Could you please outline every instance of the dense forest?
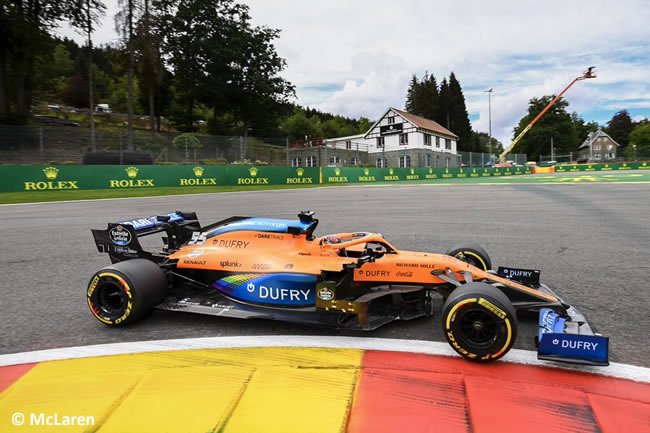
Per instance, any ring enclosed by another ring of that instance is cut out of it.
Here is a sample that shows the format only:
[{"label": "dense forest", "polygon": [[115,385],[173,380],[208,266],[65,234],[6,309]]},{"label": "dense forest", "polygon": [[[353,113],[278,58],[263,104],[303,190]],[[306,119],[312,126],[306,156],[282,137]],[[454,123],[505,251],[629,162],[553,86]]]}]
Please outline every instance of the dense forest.
[{"label": "dense forest", "polygon": [[[102,0],[8,0],[0,3],[0,122],[28,123],[34,107],[58,104],[85,110],[93,130],[95,104],[109,104],[114,112],[127,113],[129,136],[126,146],[131,147],[135,115],[147,119],[149,130],[159,130],[162,116],[171,128],[184,132],[198,131],[218,135],[254,135],[262,137],[289,137],[296,140],[312,137],[346,136],[366,132],[373,122],[368,118],[352,119],[294,104],[295,86],[281,76],[287,65],[273,45],[281,30],[252,25],[248,6],[232,0],[120,0],[115,24],[120,36],[119,41],[111,45],[93,46],[93,34],[98,24],[108,19]],[[472,130],[461,85],[454,72],[439,82],[428,72],[421,78],[413,75],[406,93],[405,109],[411,113],[435,120],[459,136],[458,150],[475,152],[500,151],[502,144],[484,133]],[[558,153],[576,150],[588,133],[599,128],[595,122],[585,122],[575,113],[567,112],[567,101],[561,100],[512,151],[534,158],[545,151],[551,136]],[[650,147],[647,124],[633,123],[624,109],[612,118],[605,129],[627,151],[635,145],[640,150]],[[553,96],[531,99],[528,111],[514,131],[515,136]],[[72,40],[57,38],[55,30],[58,25],[69,25],[85,38],[83,47]]]}]

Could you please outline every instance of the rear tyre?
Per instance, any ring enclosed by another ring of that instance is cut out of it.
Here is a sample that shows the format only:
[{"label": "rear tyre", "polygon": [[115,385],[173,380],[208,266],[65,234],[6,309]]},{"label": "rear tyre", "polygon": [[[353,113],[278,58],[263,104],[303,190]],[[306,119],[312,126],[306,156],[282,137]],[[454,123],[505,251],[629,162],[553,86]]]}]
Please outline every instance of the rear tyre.
[{"label": "rear tyre", "polygon": [[108,326],[124,326],[137,320],[149,312],[165,298],[168,284],[165,274],[158,265],[149,260],[143,259],[135,259],[117,263],[100,270],[91,278],[87,291],[87,302],[94,317]]},{"label": "rear tyre", "polygon": [[485,271],[492,269],[492,264],[489,256],[485,250],[480,245],[473,243],[458,243],[448,250],[445,254],[456,258]]},{"label": "rear tyre", "polygon": [[442,313],[442,321],[443,330],[448,342],[454,350],[467,359],[477,362],[487,362],[495,360],[505,355],[512,347],[516,338],[517,327],[515,310],[508,298],[497,288],[489,284],[481,282],[473,282],[461,286],[453,291],[449,296],[443,306]]}]

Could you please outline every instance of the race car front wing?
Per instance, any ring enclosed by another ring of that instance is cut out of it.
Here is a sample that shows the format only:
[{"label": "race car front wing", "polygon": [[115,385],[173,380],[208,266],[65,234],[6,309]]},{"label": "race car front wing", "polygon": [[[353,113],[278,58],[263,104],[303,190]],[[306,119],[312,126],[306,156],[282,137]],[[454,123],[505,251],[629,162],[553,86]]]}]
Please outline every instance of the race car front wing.
[{"label": "race car front wing", "polygon": [[541,309],[539,317],[538,359],[601,366],[609,366],[608,355],[608,338],[594,333],[584,317],[573,306],[567,309],[568,320],[549,308]]}]

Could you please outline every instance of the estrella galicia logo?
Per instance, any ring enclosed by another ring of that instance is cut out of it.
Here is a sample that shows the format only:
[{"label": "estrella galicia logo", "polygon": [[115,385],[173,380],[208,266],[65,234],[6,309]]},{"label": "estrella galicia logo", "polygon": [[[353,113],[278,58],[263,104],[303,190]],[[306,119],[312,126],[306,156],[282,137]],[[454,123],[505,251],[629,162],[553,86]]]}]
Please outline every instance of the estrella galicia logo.
[{"label": "estrella galicia logo", "polygon": [[109,231],[109,236],[111,240],[114,244],[122,246],[127,245],[131,242],[131,235],[129,231],[125,229],[122,225],[118,225]]},{"label": "estrella galicia logo", "polygon": [[333,299],[334,295],[334,293],[328,288],[321,288],[318,292],[318,296],[321,300],[328,301]]}]

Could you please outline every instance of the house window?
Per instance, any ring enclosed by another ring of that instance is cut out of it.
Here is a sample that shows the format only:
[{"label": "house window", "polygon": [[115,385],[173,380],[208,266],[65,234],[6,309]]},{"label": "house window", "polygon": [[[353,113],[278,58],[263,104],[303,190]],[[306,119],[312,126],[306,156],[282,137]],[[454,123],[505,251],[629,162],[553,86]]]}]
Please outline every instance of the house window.
[{"label": "house window", "polygon": [[594,160],[601,160],[601,156],[598,152],[598,154],[594,154]]},{"label": "house window", "polygon": [[292,159],[292,167],[300,167],[301,163],[301,158],[297,157]]},{"label": "house window", "polygon": [[446,157],[445,160],[445,167],[449,168],[450,166],[450,159],[451,159],[450,157]]},{"label": "house window", "polygon": [[431,135],[429,134],[424,134],[424,145],[427,146],[431,146]]},{"label": "house window", "polygon": [[330,165],[339,164],[341,163],[341,160],[339,156],[333,156],[329,158],[329,163]]},{"label": "house window", "polygon": [[306,156],[305,163],[306,167],[312,167],[316,166],[316,157],[314,156],[308,156],[307,158]]},{"label": "house window", "polygon": [[346,150],[351,150],[352,148],[352,144],[350,140],[346,140],[348,141],[345,141],[345,144]]},{"label": "house window", "polygon": [[430,154],[426,154],[425,157],[425,167],[431,167],[432,161],[432,156]]},{"label": "house window", "polygon": [[360,159],[357,157],[353,157],[351,161],[351,164],[355,166],[358,166],[360,163]]},{"label": "house window", "polygon": [[445,149],[450,150],[451,150],[451,140],[449,139],[445,139]]},{"label": "house window", "polygon": [[404,155],[406,156],[401,156],[399,160],[399,167],[402,168],[407,168],[411,167],[411,157],[408,155]]},{"label": "house window", "polygon": [[383,148],[385,143],[385,137],[377,137],[376,140],[376,144],[377,148]]},{"label": "house window", "polygon": [[399,139],[399,144],[402,145],[408,145],[408,134],[400,134]]},{"label": "house window", "polygon": [[384,168],[387,166],[385,158],[377,158],[376,161],[376,167],[379,168]]},{"label": "house window", "polygon": [[440,137],[436,136],[435,139],[435,143],[437,144],[435,144],[437,148],[440,148]]},{"label": "house window", "polygon": [[600,151],[601,149],[601,145],[599,144],[594,144],[593,149],[596,151]]},{"label": "house window", "polygon": [[436,154],[435,165],[436,168],[440,167],[440,157],[441,156],[437,155]]},{"label": "house window", "polygon": [[388,124],[394,124],[395,122],[395,117],[393,116],[387,118],[388,122]]}]

